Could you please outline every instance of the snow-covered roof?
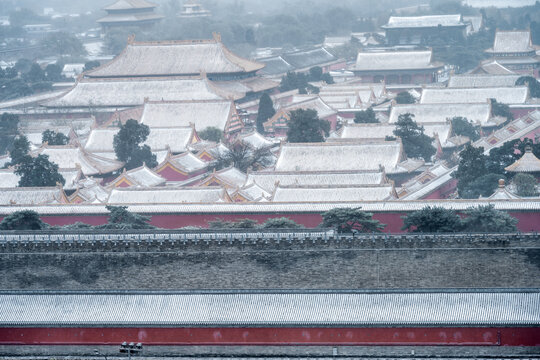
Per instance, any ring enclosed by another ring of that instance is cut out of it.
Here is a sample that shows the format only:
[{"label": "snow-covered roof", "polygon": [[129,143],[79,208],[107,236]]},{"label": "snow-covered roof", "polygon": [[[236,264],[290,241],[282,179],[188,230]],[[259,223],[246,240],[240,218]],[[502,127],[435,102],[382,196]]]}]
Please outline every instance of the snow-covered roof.
[{"label": "snow-covered roof", "polygon": [[497,130],[486,137],[481,138],[473,144],[476,147],[483,147],[487,153],[493,148],[503,145],[505,142],[520,138],[532,132],[536,129],[540,127],[540,111],[536,110],[509,123],[502,128]]},{"label": "snow-covered roof", "polygon": [[140,9],[153,8],[157,6],[156,4],[149,2],[145,0],[119,0],[114,3],[103,8],[105,10],[121,10],[136,9]]},{"label": "snow-covered roof", "polygon": [[[152,151],[157,151],[170,149],[174,153],[185,152],[193,140],[194,130],[191,126],[185,127],[159,128],[151,128],[150,133],[144,144],[150,146]],[[84,147],[86,151],[96,153],[101,153],[105,152],[114,153],[114,137],[118,132],[120,128],[97,128],[92,130]]]},{"label": "snow-covered roof", "polygon": [[9,188],[0,188],[0,205],[31,205],[52,204],[56,204],[64,202],[65,196],[61,187],[9,187]]},{"label": "snow-covered roof", "polygon": [[166,179],[162,177],[158,174],[150,169],[145,165],[127,171],[125,171],[119,176],[110,183],[113,184],[120,184],[124,181],[131,186],[143,187],[147,187],[158,186],[165,184]]},{"label": "snow-covered roof", "polygon": [[465,74],[461,75],[452,75],[449,80],[448,85],[449,88],[473,88],[496,87],[513,87],[520,75],[516,74],[492,75],[493,74]]},{"label": "snow-covered roof", "polygon": [[[164,162],[171,163],[175,167],[180,170],[190,173],[200,170],[205,169],[208,165],[207,163],[188,151],[184,153],[177,155],[171,156],[165,159]],[[158,169],[162,168],[166,163],[162,163],[156,168]]]},{"label": "snow-covered roof", "polygon": [[308,186],[297,186],[299,185],[284,186],[280,184],[275,189],[271,201],[282,202],[342,202],[378,200],[382,201],[394,198],[394,188],[392,184],[370,185],[359,185],[355,186],[351,185]]},{"label": "snow-covered roof", "polygon": [[540,160],[535,156],[530,148],[527,148],[523,156],[512,164],[504,169],[509,172],[520,173],[540,173]]},{"label": "snow-covered roof", "polygon": [[518,199],[522,198],[518,196],[509,191],[505,185],[505,180],[500,178],[499,182],[499,186],[498,187],[492,195],[488,197],[488,199],[501,200],[508,200]]},{"label": "snow-covered roof", "polygon": [[285,111],[289,112],[294,110],[303,109],[305,110],[310,109],[316,110],[319,118],[324,119],[333,115],[337,114],[337,111],[324,102],[321,98],[317,96],[305,95],[298,95],[294,97],[294,102],[282,108]]},{"label": "snow-covered roof", "polygon": [[103,79],[80,79],[70,90],[59,96],[42,104],[47,107],[113,107],[142,105],[146,101],[205,100],[223,100],[230,96],[236,97],[232,94],[227,94],[222,90],[216,87],[207,79],[199,77],[168,77],[166,78],[125,78]]},{"label": "snow-covered roof", "polygon": [[362,185],[383,184],[388,182],[384,173],[380,171],[339,171],[323,172],[277,171],[260,171],[256,172],[249,172],[247,176],[246,185],[256,184],[270,192],[274,189],[277,183],[283,186],[331,186],[352,185],[357,186]]},{"label": "snow-covered roof", "polygon": [[493,53],[512,53],[529,52],[536,51],[532,44],[531,35],[530,30],[517,30],[507,31],[497,30],[495,36],[493,48],[488,50],[488,52]]},{"label": "snow-covered roof", "polygon": [[89,291],[73,293],[38,292],[0,293],[0,326],[9,326],[197,326],[386,326],[501,326],[510,325],[537,326],[540,322],[540,294],[537,290],[525,291],[496,290],[492,291],[393,291],[389,292],[357,291],[340,292],[320,290],[316,292],[259,291],[255,292],[213,291],[197,292],[121,292],[97,293]]},{"label": "snow-covered roof", "polygon": [[484,103],[490,99],[496,99],[498,103],[511,104],[524,104],[528,99],[529,95],[527,86],[521,86],[517,87],[499,87],[477,88],[427,88],[423,89],[420,104],[431,104],[435,103],[444,104],[467,103]]},{"label": "snow-covered roof", "polygon": [[182,188],[160,187],[155,188],[118,188],[112,189],[109,197],[106,203],[114,205],[118,204],[122,205],[133,204],[165,204],[188,203],[213,203],[226,201],[227,197],[224,189],[220,187],[186,187]]},{"label": "snow-covered roof", "polygon": [[258,132],[254,130],[255,131],[253,131],[249,133],[240,135],[239,139],[250,146],[255,149],[267,148],[272,146],[276,144],[276,143],[270,140],[262,135]]},{"label": "snow-covered roof", "polygon": [[507,68],[496,60],[488,60],[481,63],[477,68],[472,71],[473,74],[485,74],[500,75],[517,74],[511,70]]},{"label": "snow-covered roof", "polygon": [[262,69],[265,65],[241,57],[233,53],[224,46],[216,35],[214,39],[208,40],[189,40],[144,42],[132,41],[128,42],[127,47],[116,57],[112,61],[85,73],[86,77],[124,77],[147,76],[168,76],[195,75],[203,72],[209,74],[229,74],[252,72]]},{"label": "snow-covered roof", "polygon": [[389,19],[387,24],[381,27],[386,29],[399,28],[413,28],[436,27],[440,26],[447,27],[455,27],[466,26],[463,22],[460,14],[453,14],[449,15],[430,15],[424,16],[402,17],[391,16]]},{"label": "snow-covered roof", "polygon": [[[275,171],[360,171],[365,170],[369,171],[378,170],[383,167],[388,174],[399,173],[406,173],[415,170],[404,168],[401,164],[405,159],[401,142],[397,141],[352,141],[350,142],[310,143],[290,143],[282,145],[275,167]],[[417,168],[423,164],[419,163]]]},{"label": "snow-covered roof", "polygon": [[491,117],[491,105],[486,100],[482,103],[464,104],[452,104],[394,104],[391,109],[389,119],[389,123],[393,124],[397,122],[400,115],[408,113],[414,115],[414,121],[423,125],[431,123],[440,123],[457,116],[464,117],[473,122],[483,126],[494,126],[490,121]]},{"label": "snow-covered roof", "polygon": [[200,184],[213,185],[214,183],[222,185],[228,188],[238,188],[242,187],[245,183],[247,177],[245,173],[236,168],[231,166],[212,173],[206,178],[201,181]]},{"label": "snow-covered roof", "polygon": [[458,167],[450,168],[440,163],[430,167],[420,174],[408,181],[402,184],[401,188],[398,192],[400,199],[415,200],[423,199],[427,195],[446,184],[454,179],[452,174]]},{"label": "snow-covered roof", "polygon": [[395,51],[373,52],[365,52],[361,51],[358,53],[356,63],[353,70],[358,71],[376,71],[399,70],[430,69],[442,67],[442,63],[432,61],[432,50],[423,50],[421,51]]},{"label": "snow-covered roof", "polygon": [[43,145],[43,146],[32,153],[37,156],[38,154],[47,155],[50,161],[58,165],[60,169],[74,169],[80,167],[82,173],[86,176],[101,174],[106,174],[119,169],[123,166],[122,162],[115,160],[106,158],[92,154],[79,147],[74,145],[56,146]]},{"label": "snow-covered roof", "polygon": [[219,129],[224,130],[227,123],[235,110],[235,103],[231,100],[213,100],[209,101],[180,101],[158,102],[145,102],[141,119],[141,123],[148,125],[152,129],[160,127],[185,127],[193,124],[198,131],[202,130],[208,127],[215,127]]}]

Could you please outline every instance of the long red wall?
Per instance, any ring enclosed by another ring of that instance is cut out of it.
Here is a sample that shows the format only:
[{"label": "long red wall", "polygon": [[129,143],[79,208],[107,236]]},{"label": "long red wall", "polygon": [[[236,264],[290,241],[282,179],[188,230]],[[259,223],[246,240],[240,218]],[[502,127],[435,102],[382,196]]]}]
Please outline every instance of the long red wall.
[{"label": "long red wall", "polygon": [[[304,212],[306,213],[272,213],[218,214],[203,213],[195,214],[157,214],[151,216],[151,223],[159,228],[172,229],[188,226],[196,226],[207,227],[209,221],[213,221],[217,219],[222,219],[226,221],[235,221],[247,218],[255,220],[260,224],[271,218],[282,217],[287,217],[304,226],[310,228],[317,227],[322,221],[322,216],[318,213]],[[82,222],[94,225],[107,223],[108,215],[45,215],[40,218],[51,225],[63,225],[72,224],[76,222]],[[540,231],[540,212],[532,211],[509,212],[509,214],[518,219],[518,230],[524,232],[529,232]],[[383,232],[394,233],[402,233],[403,219],[401,218],[407,214],[404,212],[383,212],[374,214],[373,218],[386,225]]]},{"label": "long red wall", "polygon": [[0,344],[15,345],[96,345],[119,344],[123,342],[140,342],[146,345],[344,345],[452,345],[469,346],[473,345],[496,346],[540,346],[540,327],[490,328],[474,328],[468,327],[454,328],[434,327],[412,328],[310,328],[306,327],[254,328],[223,327],[207,328],[30,328],[0,328]]}]

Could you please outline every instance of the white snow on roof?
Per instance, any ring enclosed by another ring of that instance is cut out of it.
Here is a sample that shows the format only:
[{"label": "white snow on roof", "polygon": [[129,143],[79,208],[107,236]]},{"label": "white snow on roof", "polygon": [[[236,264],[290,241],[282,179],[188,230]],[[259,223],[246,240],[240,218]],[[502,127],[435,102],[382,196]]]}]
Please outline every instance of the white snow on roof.
[{"label": "white snow on roof", "polygon": [[217,101],[199,101],[165,102],[153,102],[145,103],[141,119],[141,123],[148,125],[152,128],[163,127],[185,127],[194,124],[196,129],[199,131],[209,127],[215,127],[223,131],[235,106],[233,101],[229,100],[219,100]]},{"label": "white snow on roof", "polygon": [[418,28],[425,27],[452,26],[464,26],[462,19],[460,14],[453,14],[449,15],[431,15],[425,16],[403,17],[399,17],[391,16],[389,19],[387,24],[382,27],[385,28]]},{"label": "white snow on roof", "polygon": [[430,104],[437,103],[441,104],[464,103],[485,103],[491,98],[496,99],[499,103],[510,104],[524,104],[528,99],[528,89],[525,85],[518,87],[500,87],[478,88],[427,88],[423,89],[420,104]]},{"label": "white snow on roof", "polygon": [[397,122],[399,116],[408,113],[414,115],[414,121],[420,124],[437,123],[444,122],[456,116],[464,117],[473,122],[485,126],[490,126],[491,110],[491,106],[486,100],[483,103],[469,104],[394,104],[391,109],[389,119],[389,123],[393,124]]},{"label": "white snow on roof", "polygon": [[443,65],[440,63],[432,63],[432,50],[427,50],[425,51],[397,51],[375,52],[366,52],[360,51],[357,56],[356,64],[353,70],[360,71],[398,70],[402,69],[406,70],[435,68]]},{"label": "white snow on roof", "polygon": [[176,188],[164,187],[162,188],[116,188],[112,190],[108,199],[108,204],[165,204],[188,203],[213,203],[223,201],[224,190],[220,187],[196,187]]},{"label": "white snow on roof", "polygon": [[392,184],[383,184],[381,185],[366,185],[354,186],[348,185],[342,186],[332,185],[324,187],[316,186],[286,186],[278,185],[275,189],[272,200],[278,202],[348,202],[352,201],[385,200],[393,198],[394,189]]}]

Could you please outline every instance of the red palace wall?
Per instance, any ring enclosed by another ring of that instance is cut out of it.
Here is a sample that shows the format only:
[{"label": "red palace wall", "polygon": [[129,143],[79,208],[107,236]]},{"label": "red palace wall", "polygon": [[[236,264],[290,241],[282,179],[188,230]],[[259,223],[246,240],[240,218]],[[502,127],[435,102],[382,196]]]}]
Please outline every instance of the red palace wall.
[{"label": "red palace wall", "polygon": [[102,328],[98,327],[86,328],[0,328],[0,344],[20,345],[115,345],[124,342],[141,342],[144,346],[153,345],[371,345],[380,346],[413,345],[508,346],[540,346],[540,327],[485,328],[479,327],[434,327],[384,328],[282,327],[273,328],[269,327],[252,328],[242,327],[174,328]]},{"label": "red palace wall", "polygon": [[[247,218],[255,220],[260,224],[271,218],[286,217],[308,228],[313,228],[318,226],[322,221],[322,214],[305,212],[306,213],[285,213],[231,214],[167,214],[151,215],[151,224],[164,229],[173,229],[188,226],[196,226],[207,227],[209,221],[213,221],[217,219],[221,219],[225,221],[236,221]],[[63,225],[72,224],[76,222],[81,222],[93,225],[99,225],[107,222],[108,215],[45,215],[40,218],[45,222],[51,225]],[[406,212],[381,212],[379,213],[374,213],[373,218],[386,225],[383,231],[387,233],[404,233],[401,229],[403,225],[403,221],[402,217],[406,215]],[[540,213],[532,211],[529,212],[523,211],[508,212],[512,216],[518,219],[518,230],[524,232],[529,232],[540,231]]]}]

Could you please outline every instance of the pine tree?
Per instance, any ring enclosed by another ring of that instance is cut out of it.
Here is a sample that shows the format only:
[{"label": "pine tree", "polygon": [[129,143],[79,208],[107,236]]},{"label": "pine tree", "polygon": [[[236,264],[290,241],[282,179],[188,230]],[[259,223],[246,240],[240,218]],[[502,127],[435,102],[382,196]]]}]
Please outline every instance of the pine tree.
[{"label": "pine tree", "polygon": [[318,115],[316,110],[310,109],[306,110],[302,109],[290,111],[290,119],[288,125],[289,128],[287,133],[288,141],[292,143],[305,142],[324,142],[325,134],[327,137],[331,126],[328,121],[319,119]]},{"label": "pine tree", "polygon": [[272,100],[267,93],[263,93],[260,98],[259,103],[259,107],[256,121],[257,131],[262,134],[264,133],[264,128],[263,124],[275,114],[275,109],[274,109]]},{"label": "pine tree", "polygon": [[424,130],[423,126],[419,126],[413,119],[414,115],[408,113],[399,115],[398,120],[396,124],[396,128],[393,132],[394,135],[401,138],[405,152],[409,158],[422,158],[426,161],[430,161],[432,156],[435,154],[436,150],[432,145],[433,139],[430,137],[424,134]]}]

